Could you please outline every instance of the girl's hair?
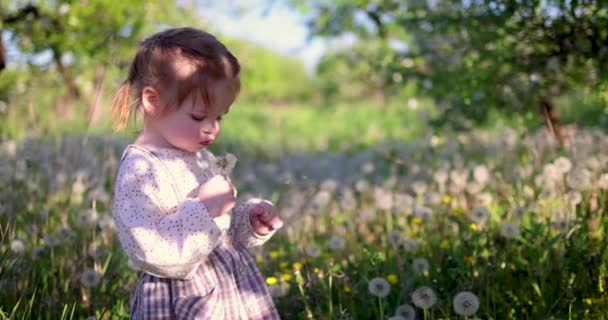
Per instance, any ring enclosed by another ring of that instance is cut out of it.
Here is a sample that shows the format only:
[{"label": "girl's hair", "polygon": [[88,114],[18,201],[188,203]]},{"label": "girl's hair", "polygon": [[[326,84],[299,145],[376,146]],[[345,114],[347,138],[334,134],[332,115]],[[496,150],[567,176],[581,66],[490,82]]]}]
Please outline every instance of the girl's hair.
[{"label": "girl's hair", "polygon": [[117,132],[125,127],[131,113],[135,112],[139,108],[142,91],[146,86],[150,86],[162,93],[162,98],[167,100],[167,105],[180,105],[193,90],[198,89],[206,105],[212,104],[208,88],[214,81],[226,79],[232,80],[235,98],[240,88],[239,74],[240,70],[240,65],[236,57],[220,42],[212,35],[204,31],[192,28],[173,28],[152,35],[141,42],[129,69],[128,77],[120,86],[113,100],[112,107],[113,128]]}]

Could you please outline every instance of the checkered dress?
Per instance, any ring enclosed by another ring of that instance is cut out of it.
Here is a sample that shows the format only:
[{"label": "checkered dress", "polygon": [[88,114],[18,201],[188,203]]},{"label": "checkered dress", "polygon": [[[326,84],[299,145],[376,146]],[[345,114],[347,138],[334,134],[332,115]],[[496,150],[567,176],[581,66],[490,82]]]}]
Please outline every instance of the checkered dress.
[{"label": "checkered dress", "polygon": [[155,149],[130,144],[123,154],[115,185],[114,204],[112,213],[118,229],[118,235],[122,246],[135,265],[143,270],[132,297],[131,319],[280,319],[261,273],[247,248],[261,245],[269,239],[274,232],[263,236],[253,233],[249,220],[249,213],[252,206],[263,200],[252,199],[235,207],[229,215],[212,218],[197,197],[199,186],[214,175],[213,163],[216,159],[206,150],[196,153],[167,148]]}]

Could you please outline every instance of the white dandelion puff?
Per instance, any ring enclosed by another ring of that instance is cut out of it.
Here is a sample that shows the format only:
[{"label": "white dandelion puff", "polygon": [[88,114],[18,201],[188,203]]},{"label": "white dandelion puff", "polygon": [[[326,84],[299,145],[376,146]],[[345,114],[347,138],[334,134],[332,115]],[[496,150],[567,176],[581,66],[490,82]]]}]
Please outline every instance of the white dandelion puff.
[{"label": "white dandelion puff", "polygon": [[100,283],[101,277],[99,273],[93,269],[85,269],[81,274],[80,280],[82,285],[88,288],[94,287],[96,286]]},{"label": "white dandelion puff", "polygon": [[467,291],[458,293],[453,300],[453,305],[454,311],[458,314],[462,316],[470,316],[474,314],[478,311],[480,304],[479,298],[474,294]]},{"label": "white dandelion puff", "polygon": [[427,207],[416,207],[413,212],[413,215],[424,220],[427,220],[431,218],[432,217],[434,213],[432,209]]},{"label": "white dandelion puff", "polygon": [[78,226],[83,227],[96,224],[99,218],[97,211],[94,209],[87,209],[78,214],[77,219],[76,217],[76,222]]},{"label": "white dandelion puff", "polygon": [[390,292],[390,285],[386,279],[381,277],[376,277],[371,280],[368,285],[368,289],[370,293],[374,296],[382,298],[387,297]]},{"label": "white dandelion puff", "polygon": [[414,307],[409,304],[405,304],[398,307],[397,308],[395,314],[397,316],[401,316],[403,319],[408,320],[415,320],[416,318],[416,312]]},{"label": "white dandelion puff", "polygon": [[483,224],[489,217],[490,213],[487,207],[483,206],[475,206],[471,211],[469,217],[470,215],[471,220],[479,224]]},{"label": "white dandelion puff", "polygon": [[490,179],[490,172],[488,168],[484,165],[479,165],[474,168],[473,173],[473,174],[475,181],[481,185],[486,185]]},{"label": "white dandelion puff", "polygon": [[598,187],[603,190],[608,189],[608,173],[603,173],[599,178],[598,183]]},{"label": "white dandelion puff", "polygon": [[568,186],[572,189],[577,190],[586,190],[589,186],[591,182],[591,174],[589,170],[585,169],[577,169],[579,170],[574,170],[569,173],[566,178],[566,182]]},{"label": "white dandelion puff", "polygon": [[422,309],[428,309],[437,303],[437,297],[433,289],[427,286],[423,286],[416,289],[411,295],[412,301],[416,306]]},{"label": "white dandelion puff", "polygon": [[215,165],[218,173],[226,175],[230,175],[232,171],[235,167],[238,159],[235,155],[231,153],[230,153],[225,154],[225,155],[217,157]]},{"label": "white dandelion puff", "polygon": [[15,239],[11,241],[10,246],[10,250],[14,253],[18,254],[22,253],[25,249],[25,246],[22,240],[18,239]]},{"label": "white dandelion puff", "polygon": [[500,227],[500,235],[505,238],[510,239],[516,238],[520,237],[521,233],[519,226],[511,222],[503,222]]},{"label": "white dandelion puff", "polygon": [[405,252],[410,253],[415,252],[417,249],[419,245],[418,241],[416,239],[410,238],[406,238],[401,241],[400,245],[403,249]]},{"label": "white dandelion puff", "polygon": [[388,318],[388,320],[405,320],[405,318],[402,318],[404,317],[398,315],[394,315],[394,316]]},{"label": "white dandelion puff", "polygon": [[329,249],[334,250],[340,250],[344,248],[345,246],[345,239],[339,236],[335,235],[331,237],[329,242],[328,245]]},{"label": "white dandelion puff", "polygon": [[417,273],[423,273],[427,272],[430,268],[430,265],[427,259],[425,258],[420,257],[413,260],[412,267],[413,271]]},{"label": "white dandelion puff", "polygon": [[399,230],[393,230],[388,234],[387,239],[389,244],[395,246],[399,245],[401,242],[402,238],[401,231]]},{"label": "white dandelion puff", "polygon": [[317,246],[313,244],[312,244],[308,246],[307,246],[305,250],[307,255],[310,257],[315,258],[319,257],[321,254],[321,249]]},{"label": "white dandelion puff", "polygon": [[572,168],[572,163],[569,158],[563,157],[559,157],[553,163],[556,168],[563,174],[565,174],[569,172]]},{"label": "white dandelion puff", "polygon": [[575,206],[581,203],[583,198],[581,193],[577,191],[573,191],[567,194],[567,200],[571,206],[572,205]]}]

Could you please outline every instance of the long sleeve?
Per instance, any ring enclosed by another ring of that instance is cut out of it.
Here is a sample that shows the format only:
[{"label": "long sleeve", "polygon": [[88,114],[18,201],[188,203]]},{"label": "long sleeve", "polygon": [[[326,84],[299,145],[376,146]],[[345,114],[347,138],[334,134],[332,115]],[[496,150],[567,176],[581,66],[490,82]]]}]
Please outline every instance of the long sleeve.
[{"label": "long sleeve", "polygon": [[234,207],[231,213],[231,223],[229,231],[229,235],[233,238],[234,241],[242,243],[246,247],[248,248],[261,245],[271,238],[276,231],[276,229],[265,235],[260,235],[254,232],[250,220],[250,215],[251,209],[257,204],[261,202],[270,202],[266,200],[256,198],[252,198],[245,202]]},{"label": "long sleeve", "polygon": [[153,275],[161,277],[185,279],[190,278],[198,266],[217,246],[223,231],[209,214],[203,203],[197,198],[188,198],[178,203],[178,195],[172,184],[170,175],[157,160],[146,154],[139,152],[132,152],[123,160],[116,179],[114,201],[112,213],[117,226],[120,243],[127,254],[141,269]]}]

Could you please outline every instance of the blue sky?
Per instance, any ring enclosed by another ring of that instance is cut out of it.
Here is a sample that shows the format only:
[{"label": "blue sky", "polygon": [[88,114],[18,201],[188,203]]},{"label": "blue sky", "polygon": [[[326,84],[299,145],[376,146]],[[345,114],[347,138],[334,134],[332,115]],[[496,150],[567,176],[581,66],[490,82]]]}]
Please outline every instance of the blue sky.
[{"label": "blue sky", "polygon": [[214,5],[210,7],[199,7],[199,11],[202,17],[222,34],[228,36],[246,39],[260,44],[274,51],[300,59],[308,70],[312,69],[325,50],[327,44],[319,38],[307,40],[308,34],[303,15],[288,6],[281,1],[276,1],[270,6],[263,4],[268,1],[260,0],[253,1],[240,1],[245,13],[236,14],[229,11],[236,9],[233,1],[232,7]]}]

